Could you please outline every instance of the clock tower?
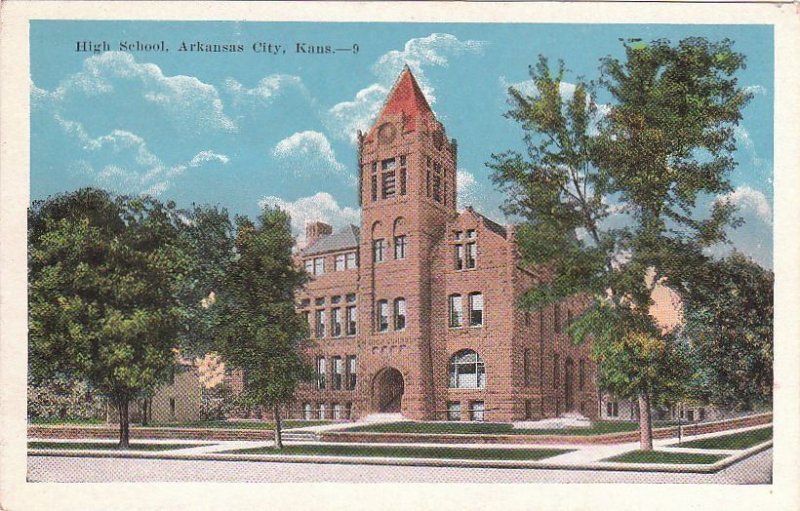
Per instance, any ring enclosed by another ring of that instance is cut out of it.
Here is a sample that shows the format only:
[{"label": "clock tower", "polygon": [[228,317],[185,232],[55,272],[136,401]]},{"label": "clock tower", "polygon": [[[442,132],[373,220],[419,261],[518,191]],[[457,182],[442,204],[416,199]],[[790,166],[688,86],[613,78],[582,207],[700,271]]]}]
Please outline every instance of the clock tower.
[{"label": "clock tower", "polygon": [[[373,396],[370,404],[372,412],[401,411],[406,416],[416,418],[434,417],[434,395],[430,314],[431,300],[431,270],[437,247],[443,238],[446,224],[456,217],[456,174],[457,148],[455,140],[448,140],[444,126],[437,120],[409,67],[405,65],[374,124],[366,133],[359,133],[360,201],[362,208],[361,245],[361,273],[359,285],[360,331],[369,334],[363,337],[363,356],[374,358],[364,366],[379,369],[362,380],[365,394]],[[393,389],[381,389],[383,378],[382,371],[392,371],[395,375]],[[403,396],[392,403],[392,396],[399,392]],[[397,316],[402,316],[402,325],[397,324]]]}]

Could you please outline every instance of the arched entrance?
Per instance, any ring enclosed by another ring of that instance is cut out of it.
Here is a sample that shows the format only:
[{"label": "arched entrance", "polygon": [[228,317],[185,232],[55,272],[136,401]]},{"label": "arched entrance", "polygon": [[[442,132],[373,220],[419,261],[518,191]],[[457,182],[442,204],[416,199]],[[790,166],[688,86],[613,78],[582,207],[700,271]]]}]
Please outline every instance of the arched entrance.
[{"label": "arched entrance", "polygon": [[404,391],[404,380],[402,375],[399,370],[391,367],[387,367],[378,372],[373,380],[372,391],[372,407],[374,411],[381,413],[401,413],[402,398]]},{"label": "arched entrance", "polygon": [[574,364],[571,358],[568,358],[565,362],[565,376],[564,380],[565,388],[565,411],[570,412],[575,410],[574,387]]}]

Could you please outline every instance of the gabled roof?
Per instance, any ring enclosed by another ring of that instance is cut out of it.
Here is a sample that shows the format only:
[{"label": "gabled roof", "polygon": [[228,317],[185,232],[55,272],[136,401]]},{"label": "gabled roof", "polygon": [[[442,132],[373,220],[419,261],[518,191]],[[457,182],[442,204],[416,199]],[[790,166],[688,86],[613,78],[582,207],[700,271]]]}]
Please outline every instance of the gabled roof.
[{"label": "gabled roof", "polygon": [[491,231],[499,235],[504,238],[507,238],[507,230],[505,227],[498,223],[479,213],[472,208],[472,206],[467,206],[466,210],[470,212],[480,219],[487,228]]},{"label": "gabled roof", "polygon": [[329,252],[339,251],[358,247],[359,243],[360,229],[356,226],[351,224],[329,235],[322,237],[310,246],[305,248],[301,251],[301,255],[306,256]]}]

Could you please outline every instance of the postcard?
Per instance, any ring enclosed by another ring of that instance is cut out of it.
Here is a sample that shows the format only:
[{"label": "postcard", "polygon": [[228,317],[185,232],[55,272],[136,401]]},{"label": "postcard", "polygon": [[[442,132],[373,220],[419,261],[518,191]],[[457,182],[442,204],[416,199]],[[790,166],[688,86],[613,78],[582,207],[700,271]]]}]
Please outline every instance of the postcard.
[{"label": "postcard", "polygon": [[4,509],[236,509],[244,507],[319,508],[595,509],[606,508],[790,509],[798,505],[798,318],[798,137],[797,10],[790,4],[450,3],[11,2],[4,4],[2,83],[2,443],[0,503]]}]

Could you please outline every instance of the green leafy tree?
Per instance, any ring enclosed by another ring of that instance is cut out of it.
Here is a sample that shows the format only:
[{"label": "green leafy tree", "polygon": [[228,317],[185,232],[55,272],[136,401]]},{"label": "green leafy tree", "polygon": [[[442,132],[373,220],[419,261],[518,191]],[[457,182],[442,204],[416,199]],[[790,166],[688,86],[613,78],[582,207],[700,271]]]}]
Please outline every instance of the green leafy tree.
[{"label": "green leafy tree", "polygon": [[295,311],[295,293],[307,281],[307,273],[296,267],[292,255],[293,239],[288,215],[279,209],[265,208],[255,224],[247,218],[238,217],[235,245],[237,255],[225,277],[222,290],[217,299],[217,304],[220,308],[220,324],[217,339],[219,353],[226,364],[242,370],[246,376],[244,389],[240,399],[243,404],[251,406],[263,406],[272,411],[275,422],[275,448],[282,449],[280,408],[292,401],[298,384],[312,377],[311,369],[303,360],[300,350],[302,341],[308,337],[308,326],[302,315]]},{"label": "green leafy tree", "polygon": [[[701,261],[704,247],[725,241],[725,227],[736,224],[730,204],[717,200],[707,218],[699,218],[695,210],[698,198],[731,190],[727,175],[735,165],[733,131],[750,96],[739,87],[733,74],[744,65],[744,57],[732,50],[732,41],[710,42],[701,38],[688,38],[675,45],[665,40],[624,42],[625,59],[607,57],[601,60],[599,83],[593,85],[579,78],[570,95],[564,87],[565,68],[562,62],[554,73],[544,56],[529,71],[537,92],[532,97],[510,87],[509,92],[513,108],[506,116],[519,122],[525,134],[526,155],[513,151],[492,155],[493,180],[507,193],[505,212],[523,219],[517,234],[523,261],[542,270],[541,284],[526,295],[523,305],[536,308],[579,293],[592,297],[594,305],[573,324],[572,332],[578,342],[592,335],[594,358],[600,362],[600,385],[639,402],[641,449],[652,449],[651,404],[655,396],[677,391],[684,370],[664,364],[686,360],[669,337],[658,329],[648,312],[654,287],[676,267]],[[600,106],[596,95],[602,91],[611,101]]]},{"label": "green leafy tree", "polygon": [[173,363],[181,313],[176,290],[187,261],[177,242],[178,233],[174,221],[174,204],[165,205],[152,198],[115,198],[98,189],[83,189],[34,203],[29,212],[29,353],[31,375],[35,379],[54,374],[64,374],[75,379],[84,379],[108,399],[120,413],[119,449],[129,446],[129,405],[133,400],[149,393],[166,380]]},{"label": "green leafy tree", "polygon": [[774,357],[773,347],[774,273],[762,267],[742,254],[735,252],[723,260],[710,262],[683,292],[685,316],[684,334],[690,341],[697,360],[697,371],[694,388],[695,396],[735,410],[749,410],[758,404],[770,404],[772,400],[773,367]]}]

